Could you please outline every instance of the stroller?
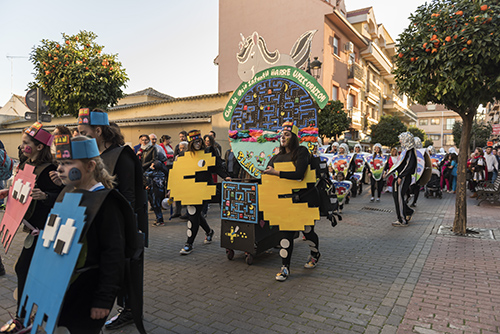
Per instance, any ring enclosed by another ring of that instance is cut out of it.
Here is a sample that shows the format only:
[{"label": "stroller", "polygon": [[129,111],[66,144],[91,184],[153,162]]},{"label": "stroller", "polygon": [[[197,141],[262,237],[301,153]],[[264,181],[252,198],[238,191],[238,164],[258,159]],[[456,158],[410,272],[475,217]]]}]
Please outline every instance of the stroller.
[{"label": "stroller", "polygon": [[442,197],[442,191],[440,187],[440,173],[438,169],[433,168],[431,178],[427,184],[425,186],[425,191],[424,195],[426,198],[433,197],[437,197],[441,199]]}]

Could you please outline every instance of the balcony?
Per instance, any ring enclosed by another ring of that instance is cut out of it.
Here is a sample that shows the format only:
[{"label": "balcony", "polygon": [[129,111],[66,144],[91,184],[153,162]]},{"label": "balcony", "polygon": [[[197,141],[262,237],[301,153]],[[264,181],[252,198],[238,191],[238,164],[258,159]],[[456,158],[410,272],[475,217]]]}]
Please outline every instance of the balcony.
[{"label": "balcony", "polygon": [[394,115],[398,116],[406,123],[412,122],[416,122],[418,116],[412,110],[411,111],[405,102],[403,101],[402,97],[394,93],[387,98],[389,99],[384,100],[383,107],[384,112]]},{"label": "balcony", "polygon": [[357,64],[353,63],[349,66],[348,71],[348,84],[354,86],[360,89],[363,85],[363,79],[364,77],[363,72],[363,68]]},{"label": "balcony", "polygon": [[362,117],[360,109],[356,108],[357,107],[352,107],[352,108],[348,110],[348,115],[351,119],[351,128],[359,130],[362,129]]},{"label": "balcony", "polygon": [[378,104],[380,100],[380,96],[381,90],[379,86],[378,86],[370,80],[366,89],[367,93],[368,102],[372,103],[373,104]]}]

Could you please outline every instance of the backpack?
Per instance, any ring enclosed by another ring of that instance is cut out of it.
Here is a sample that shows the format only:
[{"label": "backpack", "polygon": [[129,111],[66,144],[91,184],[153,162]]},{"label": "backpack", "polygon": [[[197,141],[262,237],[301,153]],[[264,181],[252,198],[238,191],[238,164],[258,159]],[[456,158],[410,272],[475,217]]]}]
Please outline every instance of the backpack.
[{"label": "backpack", "polygon": [[9,179],[12,175],[13,166],[13,162],[11,158],[9,157],[4,149],[0,149],[0,180],[5,180]]}]

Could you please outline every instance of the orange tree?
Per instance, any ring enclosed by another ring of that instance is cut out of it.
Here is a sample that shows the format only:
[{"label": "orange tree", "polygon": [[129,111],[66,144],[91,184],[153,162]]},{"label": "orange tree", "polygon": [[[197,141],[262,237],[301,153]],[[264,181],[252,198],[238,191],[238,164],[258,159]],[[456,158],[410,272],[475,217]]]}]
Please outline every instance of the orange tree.
[{"label": "orange tree", "polygon": [[430,101],[437,104],[442,104],[460,115],[463,121],[462,133],[459,148],[457,194],[453,233],[465,235],[467,222],[466,195],[466,164],[473,120],[479,106],[500,97],[500,35],[498,29],[500,22],[500,8],[498,1],[470,0],[434,0],[421,6],[410,17],[410,24],[399,37],[397,44],[399,54],[394,57],[397,68],[394,72],[399,89],[421,104],[425,104]]},{"label": "orange tree", "polygon": [[103,47],[94,42],[98,35],[91,32],[82,31],[72,37],[62,33],[63,42],[52,41],[44,39],[39,46],[33,48],[30,58],[35,70],[35,80],[29,84],[29,88],[42,88],[51,99],[49,103],[50,111],[54,116],[61,116],[67,114],[77,116],[79,108],[84,107],[94,108],[98,107],[104,109],[117,103],[118,99],[124,95],[122,90],[128,78],[115,54],[102,54]]},{"label": "orange tree", "polygon": [[324,136],[328,138],[334,137],[335,139],[345,131],[349,129],[351,121],[343,109],[344,107],[343,103],[337,100],[335,101],[330,100],[324,108],[318,112],[318,128],[320,136]]}]

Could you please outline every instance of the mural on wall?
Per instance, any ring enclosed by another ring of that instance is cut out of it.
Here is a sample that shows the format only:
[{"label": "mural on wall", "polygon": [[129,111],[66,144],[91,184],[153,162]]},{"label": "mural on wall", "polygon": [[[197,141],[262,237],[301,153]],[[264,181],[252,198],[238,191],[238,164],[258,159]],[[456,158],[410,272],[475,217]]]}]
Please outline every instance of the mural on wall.
[{"label": "mural on wall", "polygon": [[259,72],[271,67],[282,66],[289,66],[299,68],[304,65],[309,58],[311,49],[312,40],[317,30],[310,30],[301,35],[292,47],[290,54],[282,54],[277,50],[270,52],[263,37],[256,32],[246,38],[240,33],[242,40],[239,44],[239,52],[237,53],[238,69],[238,75],[243,82],[249,81]]}]

